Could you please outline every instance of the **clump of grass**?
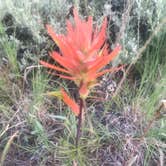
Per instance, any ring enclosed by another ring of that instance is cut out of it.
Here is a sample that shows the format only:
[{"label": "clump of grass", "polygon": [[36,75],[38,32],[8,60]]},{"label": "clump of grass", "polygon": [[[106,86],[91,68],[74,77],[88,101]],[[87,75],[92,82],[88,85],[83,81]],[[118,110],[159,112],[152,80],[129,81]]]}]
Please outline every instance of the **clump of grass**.
[{"label": "clump of grass", "polygon": [[31,105],[28,117],[29,121],[29,122],[32,126],[32,134],[36,135],[38,137],[42,144],[46,144],[44,145],[48,146],[48,140],[44,129],[39,119],[38,118],[38,114],[40,114],[40,112],[43,106],[44,102],[44,94],[47,86],[48,80],[48,79],[45,75],[41,73],[41,69],[39,69],[38,72],[34,73],[33,72],[32,85],[32,100],[30,105]]},{"label": "clump of grass", "polygon": [[[17,76],[19,76],[19,70],[17,58],[17,45],[16,41],[13,40],[13,41],[8,38],[5,32],[5,30],[2,24],[0,22],[0,34],[1,38],[0,41],[0,45],[3,50],[3,51],[5,54],[8,62],[7,62],[11,72]],[[2,57],[0,57],[1,59],[2,61]],[[5,58],[4,56],[3,58]]]}]

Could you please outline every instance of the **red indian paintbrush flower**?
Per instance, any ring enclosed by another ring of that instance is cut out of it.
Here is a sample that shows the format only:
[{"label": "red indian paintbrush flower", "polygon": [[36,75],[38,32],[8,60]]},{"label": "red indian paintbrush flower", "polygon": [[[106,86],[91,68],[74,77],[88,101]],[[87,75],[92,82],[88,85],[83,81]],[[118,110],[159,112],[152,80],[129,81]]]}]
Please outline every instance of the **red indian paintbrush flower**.
[{"label": "red indian paintbrush flower", "polygon": [[121,48],[122,47],[118,46],[110,53],[108,47],[106,43],[106,36],[107,20],[108,19],[104,18],[101,28],[93,27],[93,21],[91,16],[88,17],[87,21],[80,19],[77,11],[74,7],[73,13],[74,11],[74,25],[68,19],[66,23],[67,25],[67,31],[65,35],[61,34],[56,34],[50,25],[46,25],[48,33],[59,47],[61,52],[59,53],[55,51],[48,53],[55,61],[59,63],[61,67],[50,64],[44,61],[39,62],[44,66],[50,68],[62,73],[64,74],[56,74],[63,78],[73,80],[79,88],[79,93],[81,98],[86,98],[91,88],[96,85],[96,79],[101,76],[107,72],[114,70],[114,68],[110,69],[101,70],[104,66],[111,62],[118,54]]}]

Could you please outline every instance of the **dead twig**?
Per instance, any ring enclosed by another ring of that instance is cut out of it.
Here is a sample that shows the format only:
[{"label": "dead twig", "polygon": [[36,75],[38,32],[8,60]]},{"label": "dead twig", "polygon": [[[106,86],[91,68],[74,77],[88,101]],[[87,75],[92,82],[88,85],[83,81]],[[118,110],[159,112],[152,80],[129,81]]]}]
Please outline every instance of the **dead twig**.
[{"label": "dead twig", "polygon": [[0,159],[0,166],[3,166],[4,164],[5,159],[11,145],[14,139],[17,135],[19,133],[17,130],[10,138],[5,146],[4,151],[3,149],[2,155]]},{"label": "dead twig", "polygon": [[124,36],[124,35],[126,28],[127,25],[129,21],[130,16],[130,12],[132,8],[134,1],[130,0],[128,0],[126,6],[126,7],[122,15],[122,22],[121,27],[116,39],[115,44],[116,46]]},{"label": "dead twig", "polygon": [[160,118],[165,114],[166,106],[166,100],[161,100],[160,104],[159,105],[159,106],[154,113],[154,114],[152,118],[149,122],[147,126],[144,130],[143,135],[139,138],[142,139],[148,134],[148,132],[152,127],[152,126],[156,120]]}]

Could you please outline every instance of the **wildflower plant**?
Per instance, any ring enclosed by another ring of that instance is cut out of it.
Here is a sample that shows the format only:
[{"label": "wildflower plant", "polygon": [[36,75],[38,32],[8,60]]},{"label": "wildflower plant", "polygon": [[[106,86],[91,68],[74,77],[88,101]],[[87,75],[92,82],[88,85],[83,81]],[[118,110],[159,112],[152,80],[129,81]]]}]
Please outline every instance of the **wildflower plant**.
[{"label": "wildflower plant", "polygon": [[50,25],[46,25],[46,28],[49,34],[59,48],[60,52],[53,51],[48,54],[61,66],[54,65],[41,60],[40,63],[44,66],[53,70],[57,71],[55,74],[62,78],[74,81],[78,88],[79,98],[80,96],[80,101],[76,102],[72,99],[69,96],[63,89],[56,96],[61,97],[64,102],[69,106],[74,114],[78,117],[78,121],[76,141],[76,147],[78,142],[81,132],[82,121],[86,106],[85,105],[85,101],[89,94],[91,89],[97,85],[97,79],[103,75],[108,72],[112,72],[120,68],[102,69],[109,63],[117,56],[121,49],[120,45],[118,45],[110,52],[106,39],[107,18],[104,18],[101,28],[94,27],[93,23],[93,19],[90,15],[87,20],[80,19],[78,12],[75,7],[73,10],[73,14],[74,24],[69,20],[66,21],[67,30],[66,34],[59,34],[55,33],[53,29]]}]

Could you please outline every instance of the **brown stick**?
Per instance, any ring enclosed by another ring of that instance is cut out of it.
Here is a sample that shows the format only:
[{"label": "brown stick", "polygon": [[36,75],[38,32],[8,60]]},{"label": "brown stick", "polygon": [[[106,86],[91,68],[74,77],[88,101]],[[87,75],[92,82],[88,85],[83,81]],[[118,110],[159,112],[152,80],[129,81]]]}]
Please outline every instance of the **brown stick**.
[{"label": "brown stick", "polygon": [[165,105],[164,101],[166,100],[162,100],[158,108],[157,109],[154,113],[153,117],[152,118],[149,122],[144,130],[142,136],[141,134],[140,139],[142,139],[147,135],[149,131],[152,127],[152,126],[157,119],[161,118],[163,113],[162,114],[162,110],[165,110],[166,108],[163,106],[165,106],[164,103]]}]

